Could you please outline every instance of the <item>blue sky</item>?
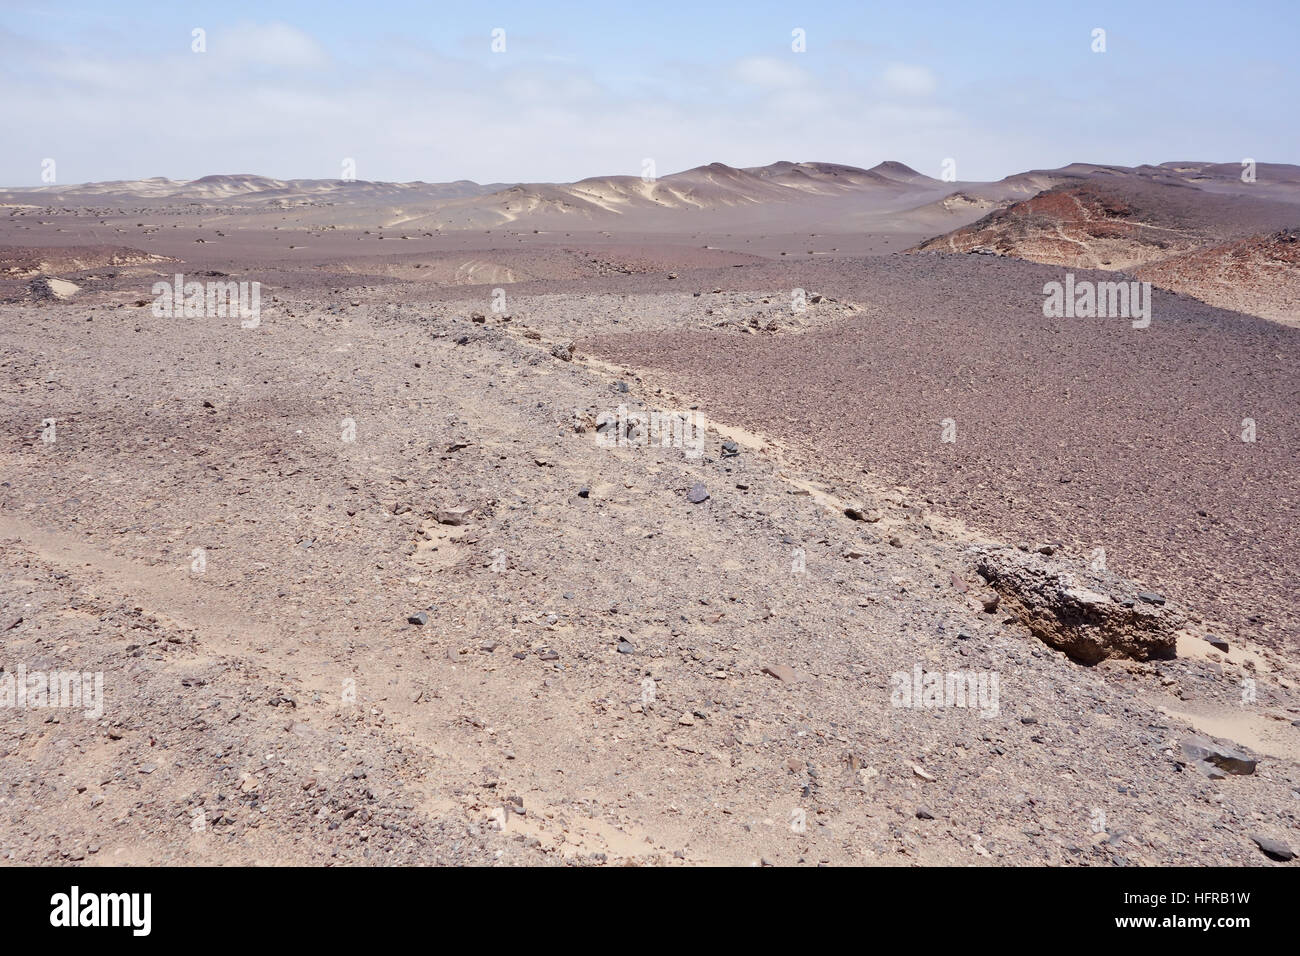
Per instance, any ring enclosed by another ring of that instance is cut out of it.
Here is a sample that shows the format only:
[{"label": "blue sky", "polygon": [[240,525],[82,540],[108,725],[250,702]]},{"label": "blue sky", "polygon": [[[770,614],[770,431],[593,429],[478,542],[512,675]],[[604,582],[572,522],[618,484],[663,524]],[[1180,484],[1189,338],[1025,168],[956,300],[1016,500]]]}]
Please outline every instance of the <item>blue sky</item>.
[{"label": "blue sky", "polygon": [[[653,159],[659,175],[710,161],[756,166],[781,159],[834,161],[866,166],[894,158],[935,176],[950,156],[961,179],[990,179],[1026,169],[1083,161],[1132,164],[1173,160],[1300,162],[1300,76],[1295,47],[1300,37],[1300,1],[1213,3],[1007,2],[658,3],[226,2],[29,3],[0,1],[0,120],[9,134],[0,155],[0,184],[39,185],[42,159],[54,158],[59,182],[251,172],[282,177],[336,177],[349,157],[361,179],[517,181],[568,180],[605,173],[640,174],[644,158]],[[206,30],[206,53],[191,52],[194,28]],[[1106,53],[1093,53],[1092,30],[1106,29]],[[492,53],[492,29],[505,29],[506,52]],[[806,30],[806,53],[790,49],[795,28]]]}]

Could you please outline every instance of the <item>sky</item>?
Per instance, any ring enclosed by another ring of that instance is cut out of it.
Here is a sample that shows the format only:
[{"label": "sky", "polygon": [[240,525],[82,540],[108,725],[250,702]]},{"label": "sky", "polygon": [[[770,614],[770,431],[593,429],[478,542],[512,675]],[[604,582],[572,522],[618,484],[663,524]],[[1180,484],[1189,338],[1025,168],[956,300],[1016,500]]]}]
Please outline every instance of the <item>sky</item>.
[{"label": "sky", "polygon": [[[42,185],[42,170],[52,168],[58,183],[253,172],[279,178],[339,178],[349,159],[360,180],[518,182],[565,181],[605,174],[641,175],[650,159],[657,176],[712,162],[751,167],[782,160],[835,162],[866,167],[894,159],[938,178],[949,158],[961,180],[990,180],[1028,169],[1089,162],[1129,165],[1182,160],[1300,162],[1300,0],[1012,2],[671,2],[294,2],[0,1],[0,186]],[[1105,51],[1094,52],[1096,29],[1104,30]]]}]

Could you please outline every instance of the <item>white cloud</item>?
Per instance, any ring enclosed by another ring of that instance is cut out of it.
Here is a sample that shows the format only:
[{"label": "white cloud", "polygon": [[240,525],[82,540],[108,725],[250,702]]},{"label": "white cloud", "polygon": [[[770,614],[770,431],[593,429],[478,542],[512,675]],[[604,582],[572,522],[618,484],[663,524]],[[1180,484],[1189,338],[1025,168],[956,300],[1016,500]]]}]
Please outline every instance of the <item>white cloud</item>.
[{"label": "white cloud", "polygon": [[888,91],[908,96],[923,96],[934,92],[939,84],[935,76],[927,67],[901,64],[891,64],[885,70],[882,76],[883,85]]},{"label": "white cloud", "polygon": [[208,41],[208,54],[218,58],[276,67],[299,68],[314,68],[326,65],[329,59],[323,48],[308,34],[285,23],[273,22],[264,24],[242,23],[228,29],[217,31]]},{"label": "white cloud", "polygon": [[805,85],[808,81],[808,77],[802,69],[788,61],[769,57],[747,57],[738,61],[732,71],[735,78],[746,84],[765,89],[787,89]]}]

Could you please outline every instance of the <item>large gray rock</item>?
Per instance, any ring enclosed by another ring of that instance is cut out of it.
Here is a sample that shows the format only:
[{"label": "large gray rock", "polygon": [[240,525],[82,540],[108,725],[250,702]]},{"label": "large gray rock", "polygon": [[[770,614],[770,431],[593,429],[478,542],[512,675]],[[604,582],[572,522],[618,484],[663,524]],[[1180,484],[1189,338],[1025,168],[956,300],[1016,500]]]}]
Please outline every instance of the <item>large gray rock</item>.
[{"label": "large gray rock", "polygon": [[[1194,735],[1181,742],[1180,747],[1190,763],[1209,777],[1222,777],[1223,773],[1236,775],[1249,775],[1254,773],[1257,763],[1256,759],[1241,749],[1225,744],[1218,743],[1208,738]],[[1215,768],[1222,773],[1214,773]]]},{"label": "large gray rock", "polygon": [[1001,599],[994,607],[1022,622],[1036,637],[1082,664],[1095,664],[1112,657],[1142,660],[1171,658],[1175,655],[1176,633],[1184,621],[1166,608],[1136,600],[1137,589],[1123,579],[1109,573],[1072,568],[1039,554],[1024,553],[1010,548],[973,548],[976,569]]}]

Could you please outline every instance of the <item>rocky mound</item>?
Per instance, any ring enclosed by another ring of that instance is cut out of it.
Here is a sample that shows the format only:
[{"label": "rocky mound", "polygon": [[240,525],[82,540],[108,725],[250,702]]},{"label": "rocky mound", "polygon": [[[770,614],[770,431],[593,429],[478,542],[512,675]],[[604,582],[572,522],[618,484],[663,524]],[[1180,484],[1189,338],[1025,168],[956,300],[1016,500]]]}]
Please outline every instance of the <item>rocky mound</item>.
[{"label": "rocky mound", "polygon": [[166,261],[175,261],[163,256],[125,246],[99,245],[77,245],[64,247],[0,246],[0,278],[24,278],[55,273],[68,273],[107,267]]},{"label": "rocky mound", "polygon": [[81,289],[78,285],[69,281],[53,277],[41,276],[32,280],[29,284],[29,290],[31,298],[38,301],[49,301],[62,302],[70,300]]},{"label": "rocky mound", "polygon": [[1260,199],[1211,194],[1189,185],[1141,181],[1129,178],[1066,183],[1045,190],[1028,199],[997,209],[975,222],[914,246],[909,252],[990,252],[1055,265],[1125,271],[1229,240],[1289,225],[1295,214],[1294,206]]},{"label": "rocky mound", "polygon": [[1198,250],[1145,266],[1137,271],[1138,277],[1161,287],[1189,295],[1215,306],[1253,314],[1286,324],[1300,325],[1300,228],[1291,228]]},{"label": "rocky mound", "polygon": [[1146,220],[1130,201],[1101,186],[1090,184],[1053,187],[1026,200],[995,210],[973,224],[922,243],[908,251],[991,252],[1045,263],[1092,268],[1119,268],[1164,257],[1175,251],[1194,248],[1198,243],[1192,236],[1170,235]]}]

